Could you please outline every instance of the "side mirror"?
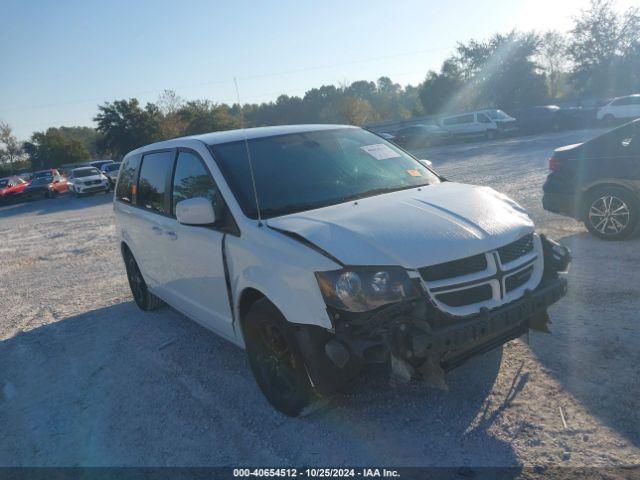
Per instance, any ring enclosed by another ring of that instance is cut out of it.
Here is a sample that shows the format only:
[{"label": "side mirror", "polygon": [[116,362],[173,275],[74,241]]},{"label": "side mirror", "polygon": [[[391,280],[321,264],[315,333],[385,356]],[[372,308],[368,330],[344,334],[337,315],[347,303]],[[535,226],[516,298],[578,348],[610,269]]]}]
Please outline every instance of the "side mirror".
[{"label": "side mirror", "polygon": [[205,198],[199,197],[179,201],[176,206],[176,217],[178,222],[185,225],[210,225],[216,222],[216,215],[211,201]]},{"label": "side mirror", "polygon": [[425,166],[429,168],[433,167],[432,166],[432,162],[430,160],[424,159],[420,159],[419,162],[423,164]]}]

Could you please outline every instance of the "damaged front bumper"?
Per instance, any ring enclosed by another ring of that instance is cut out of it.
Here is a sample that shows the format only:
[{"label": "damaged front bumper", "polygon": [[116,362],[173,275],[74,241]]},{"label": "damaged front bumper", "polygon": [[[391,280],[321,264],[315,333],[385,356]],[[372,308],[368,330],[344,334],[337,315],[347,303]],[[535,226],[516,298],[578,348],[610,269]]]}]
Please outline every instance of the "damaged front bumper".
[{"label": "damaged front bumper", "polygon": [[527,291],[520,299],[491,310],[485,308],[475,315],[463,318],[451,316],[436,309],[426,294],[421,299],[394,304],[364,315],[329,310],[335,325],[334,332],[311,326],[301,327],[297,333],[298,342],[312,382],[319,393],[329,393],[338,389],[359,372],[365,364],[390,362],[394,375],[405,379],[427,377],[456,367],[472,357],[498,347],[532,329],[546,332],[549,321],[546,309],[566,294],[568,281],[557,273],[566,271],[570,261],[569,251],[564,247],[543,237],[544,277],[536,289]]}]

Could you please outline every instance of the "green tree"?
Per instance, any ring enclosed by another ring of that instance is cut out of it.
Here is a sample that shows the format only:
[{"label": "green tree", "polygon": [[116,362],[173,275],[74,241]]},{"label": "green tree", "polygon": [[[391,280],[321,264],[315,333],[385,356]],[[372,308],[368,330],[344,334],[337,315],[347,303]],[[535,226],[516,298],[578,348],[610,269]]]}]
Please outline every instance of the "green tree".
[{"label": "green tree", "polygon": [[378,119],[377,115],[369,101],[356,97],[346,96],[343,100],[340,108],[340,112],[342,116],[342,121],[348,124],[355,125],[363,125],[367,123],[373,123]]},{"label": "green tree", "polygon": [[496,34],[487,41],[472,40],[466,44],[459,44],[455,55],[446,60],[443,64],[440,73],[430,72],[421,87],[420,97],[426,113],[435,113],[443,111],[455,111],[486,107],[496,107],[508,110],[517,107],[535,104],[544,101],[547,96],[545,77],[536,61],[540,45],[540,39],[535,33],[519,33],[514,31],[506,35]]},{"label": "green tree", "polygon": [[419,87],[419,97],[424,109],[425,113],[432,114],[452,109],[449,106],[455,96],[462,88],[463,84],[462,73],[457,62],[454,58],[450,58],[443,63],[440,73],[430,71],[425,80]]},{"label": "green tree", "polygon": [[227,130],[241,127],[240,117],[232,113],[231,109],[228,105],[214,103],[208,100],[198,100],[188,102],[179,109],[177,113],[184,125],[183,135],[191,135],[223,130]]},{"label": "green tree", "polygon": [[592,0],[589,8],[583,11],[572,30],[568,50],[569,55],[574,64],[571,79],[579,93],[604,96],[627,93],[640,89],[640,14],[638,8],[631,8],[623,14],[617,14],[610,0]]},{"label": "green tree", "polygon": [[99,106],[99,112],[94,119],[97,124],[97,131],[102,134],[99,144],[99,148],[113,152],[116,156],[121,157],[130,151],[145,145],[162,139],[161,122],[161,114],[159,109],[155,104],[149,103],[142,109],[137,99],[133,98],[128,100],[120,100],[109,102]]},{"label": "green tree", "polygon": [[99,149],[98,144],[99,144],[101,135],[93,128],[89,127],[70,127],[62,126],[58,128],[62,134],[69,138],[79,141],[89,152],[91,157],[95,158],[104,153]]},{"label": "green tree", "polygon": [[31,160],[31,163],[34,168],[54,168],[66,164],[71,164],[85,161],[89,159],[90,155],[86,147],[78,140],[68,137],[60,130],[56,128],[51,128],[44,132],[35,132],[29,142],[24,143],[24,148]]},{"label": "green tree", "polygon": [[568,68],[567,47],[567,38],[559,32],[551,30],[544,33],[541,38],[539,56],[539,62],[545,73],[546,77],[549,97],[556,100],[560,95],[562,91]]},{"label": "green tree", "polygon": [[22,146],[13,133],[11,127],[6,123],[0,120],[0,165],[5,165],[15,163],[24,160],[24,154]]}]

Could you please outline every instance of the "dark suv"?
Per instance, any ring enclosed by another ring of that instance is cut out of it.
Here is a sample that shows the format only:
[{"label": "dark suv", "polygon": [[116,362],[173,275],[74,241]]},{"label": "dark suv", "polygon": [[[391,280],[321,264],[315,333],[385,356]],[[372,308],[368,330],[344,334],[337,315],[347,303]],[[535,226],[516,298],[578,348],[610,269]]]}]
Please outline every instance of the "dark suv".
[{"label": "dark suv", "polygon": [[575,218],[584,222],[588,230],[598,237],[609,240],[617,240],[629,237],[637,225],[640,213],[640,118],[584,143],[562,147],[555,150],[549,161],[550,172],[544,185],[543,205],[546,210]]}]

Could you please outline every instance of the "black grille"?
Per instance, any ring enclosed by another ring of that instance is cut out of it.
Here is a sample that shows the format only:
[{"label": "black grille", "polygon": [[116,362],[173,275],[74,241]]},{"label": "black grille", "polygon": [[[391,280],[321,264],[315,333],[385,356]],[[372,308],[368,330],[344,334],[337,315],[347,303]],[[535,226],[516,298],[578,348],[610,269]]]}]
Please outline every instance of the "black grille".
[{"label": "black grille", "polygon": [[86,184],[87,185],[97,185],[101,183],[101,181],[99,180],[95,180],[91,181],[87,181]]},{"label": "black grille", "polygon": [[512,275],[506,278],[505,283],[505,287],[507,292],[509,292],[520,287],[528,282],[533,272],[533,266],[531,266],[526,269],[522,271]]},{"label": "black grille", "polygon": [[519,239],[498,249],[498,251],[502,264],[506,264],[519,258],[533,250],[533,234],[529,234]]},{"label": "black grille", "polygon": [[419,269],[421,275],[425,281],[434,281],[457,277],[483,271],[487,269],[487,262],[484,254],[477,255],[439,264]]},{"label": "black grille", "polygon": [[452,307],[459,307],[489,300],[492,298],[492,290],[490,285],[486,284],[475,287],[456,291],[437,295],[436,298],[441,302]]}]

